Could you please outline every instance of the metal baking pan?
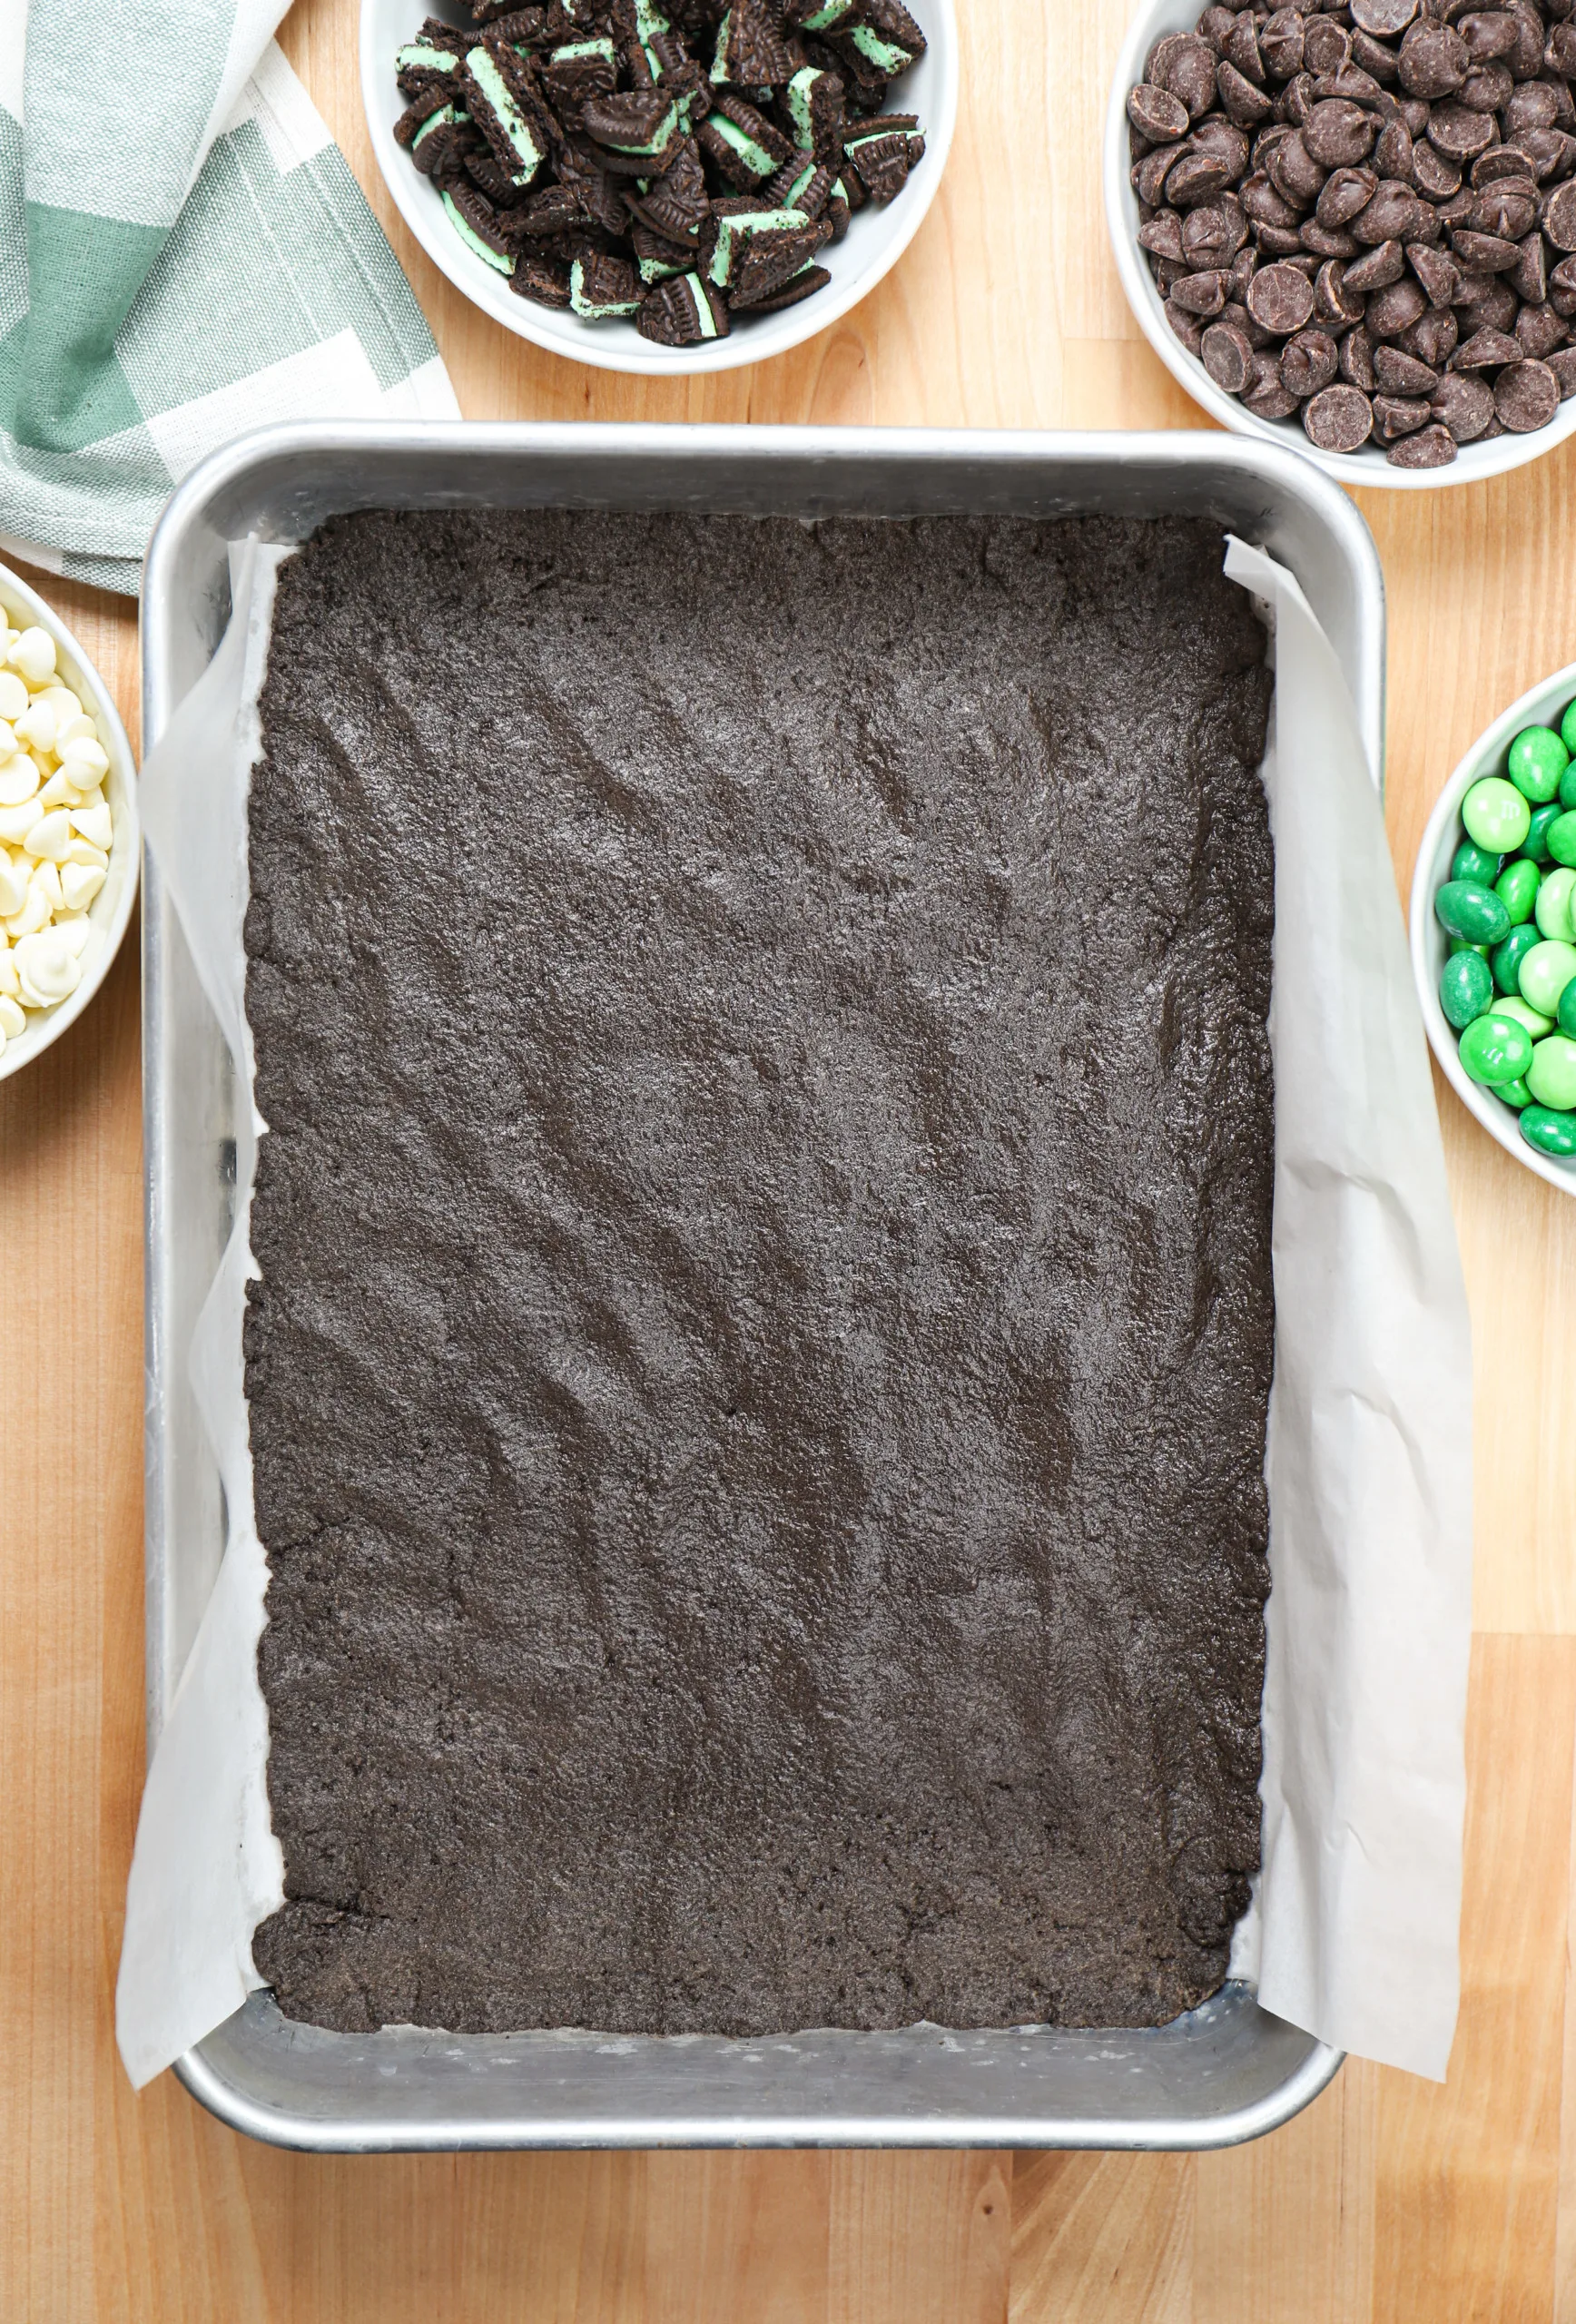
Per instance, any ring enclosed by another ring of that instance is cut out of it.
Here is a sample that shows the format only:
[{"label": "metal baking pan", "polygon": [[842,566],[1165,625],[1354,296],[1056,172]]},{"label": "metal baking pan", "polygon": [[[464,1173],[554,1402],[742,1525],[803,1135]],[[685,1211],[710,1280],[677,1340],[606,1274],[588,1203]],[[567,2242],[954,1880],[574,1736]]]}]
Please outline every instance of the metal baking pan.
[{"label": "metal baking pan", "polygon": [[[262,1994],[182,2059],[176,2070],[195,2096],[233,2127],[280,2144],[320,2152],[681,2145],[990,2146],[1186,2149],[1240,2143],[1280,2125],[1319,2093],[1339,2069],[1339,2053],[1262,2011],[1246,1988],[1230,1985],[1203,2008],[1158,2031],[818,2032],[749,2043],[702,2037],[632,2039],[571,2031],[470,2038],[404,2030],[352,2037],[290,2024]],[[150,548],[143,609],[143,748],[153,744],[212,654],[228,612],[227,543],[249,533],[296,541],[333,513],[369,507],[535,506],[816,515],[1177,513],[1207,516],[1269,550],[1296,575],[1340,655],[1376,770],[1383,750],[1384,613],[1380,566],[1364,522],[1342,491],[1294,452],[1216,433],[1034,435],[819,429],[366,423],[274,428],[235,442],[202,465],[172,497]],[[148,1413],[146,1536],[147,1718],[153,1747],[216,1571],[224,1533],[221,1492],[184,1374],[191,1325],[229,1233],[233,1204],[233,1090],[228,1056],[151,862],[143,901]],[[172,1103],[177,1057],[185,1099]]]}]

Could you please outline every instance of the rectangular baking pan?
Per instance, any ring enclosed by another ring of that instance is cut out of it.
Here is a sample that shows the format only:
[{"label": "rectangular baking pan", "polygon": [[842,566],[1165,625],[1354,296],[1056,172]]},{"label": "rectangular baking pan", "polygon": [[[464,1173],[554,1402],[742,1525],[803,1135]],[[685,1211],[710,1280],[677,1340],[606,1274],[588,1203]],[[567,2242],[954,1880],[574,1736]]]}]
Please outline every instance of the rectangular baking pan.
[{"label": "rectangular baking pan", "polygon": [[[492,2038],[400,2030],[346,2036],[289,2023],[261,1993],[176,2067],[192,2094],[231,2125],[271,2142],[320,2152],[680,2145],[989,2146],[1193,2149],[1237,2143],[1277,2127],[1317,2094],[1339,2069],[1339,2053],[1262,2011],[1246,1987],[1230,1985],[1201,2009],[1157,2031],[821,2032],[754,2042],[542,2032]],[[371,424],[278,427],[240,439],[206,460],[174,494],[150,547],[143,606],[143,744],[149,749],[213,653],[229,610],[226,544],[247,535],[298,541],[330,515],[360,507],[549,507],[817,515],[1200,515],[1264,547],[1296,574],[1345,671],[1377,776],[1384,745],[1384,606],[1380,566],[1367,527],[1349,499],[1295,453],[1222,434],[1004,434],[721,428]],[[147,1721],[152,1750],[216,1571],[224,1537],[222,1495],[185,1374],[192,1324],[230,1231],[234,1202],[234,1089],[227,1054],[152,862],[143,890],[148,1403],[146,1531]]]}]

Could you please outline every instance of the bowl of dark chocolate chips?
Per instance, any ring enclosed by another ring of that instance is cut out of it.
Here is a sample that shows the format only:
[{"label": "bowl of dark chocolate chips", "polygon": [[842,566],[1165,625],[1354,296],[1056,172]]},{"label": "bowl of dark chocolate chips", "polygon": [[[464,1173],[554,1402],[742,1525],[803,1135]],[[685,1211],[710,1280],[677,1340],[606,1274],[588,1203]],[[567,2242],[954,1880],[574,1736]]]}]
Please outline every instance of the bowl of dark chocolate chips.
[{"label": "bowl of dark chocolate chips", "polygon": [[722,370],[782,355],[849,314],[902,256],[935,197],[952,137],[959,95],[959,39],[950,0],[362,0],[360,37],[362,93],[375,153],[392,198],[417,241],[448,280],[496,321],[553,352],[602,368],[645,375]]},{"label": "bowl of dark chocolate chips", "polygon": [[1188,0],[1147,0],[1128,32],[1108,107],[1104,167],[1107,220],[1123,286],[1146,337],[1186,390],[1226,428],[1295,444],[1342,482],[1403,488],[1480,480],[1536,458],[1576,428],[1576,0],[1345,0],[1335,7],[1188,5]]}]

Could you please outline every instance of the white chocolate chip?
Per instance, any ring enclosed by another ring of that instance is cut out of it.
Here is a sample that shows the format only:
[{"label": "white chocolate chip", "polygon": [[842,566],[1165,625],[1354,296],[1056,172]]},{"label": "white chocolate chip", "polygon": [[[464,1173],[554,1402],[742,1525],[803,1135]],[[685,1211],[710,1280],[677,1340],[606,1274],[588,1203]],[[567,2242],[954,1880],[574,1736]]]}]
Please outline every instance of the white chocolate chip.
[{"label": "white chocolate chip", "polygon": [[0,920],[9,921],[22,912],[25,905],[29,884],[26,872],[12,862],[9,858],[0,852]]},{"label": "white chocolate chip", "polygon": [[109,854],[82,838],[74,838],[68,848],[65,860],[66,863],[94,866],[102,871],[108,872]]},{"label": "white chocolate chip", "polygon": [[71,816],[72,828],[86,842],[96,848],[106,851],[110,848],[113,839],[113,822],[110,808],[101,798],[94,803],[74,810]]},{"label": "white chocolate chip", "polygon": [[14,958],[8,945],[0,946],[0,996],[14,997],[20,991],[20,983]]},{"label": "white chocolate chip", "polygon": [[82,716],[84,707],[77,695],[71,688],[58,681],[44,689],[38,698],[51,705],[61,724]]},{"label": "white chocolate chip", "polygon": [[[63,752],[70,742],[79,739],[98,739],[95,724],[90,716],[79,711],[69,714],[61,713],[56,736],[56,750]],[[51,697],[47,694],[41,699],[47,700]]]},{"label": "white chocolate chip", "polygon": [[72,781],[81,789],[94,788],[109,770],[109,757],[95,736],[83,736],[75,739],[60,749],[61,764],[70,773]]},{"label": "white chocolate chip", "polygon": [[34,625],[23,630],[9,649],[6,658],[9,666],[19,673],[28,685],[36,688],[44,686],[54,675],[56,667],[55,644],[47,632],[41,627]]},{"label": "white chocolate chip", "polygon": [[54,862],[45,861],[38,863],[30,875],[29,883],[30,893],[35,891],[43,896],[52,914],[62,909],[63,898],[60,869]]},{"label": "white chocolate chip", "polygon": [[16,1038],[26,1030],[26,1019],[21,1008],[10,994],[0,992],[0,1031],[9,1038]]},{"label": "white chocolate chip", "polygon": [[38,771],[30,755],[25,753],[16,753],[0,763],[0,807],[19,806],[32,799],[39,788]]},{"label": "white chocolate chip", "polygon": [[36,819],[24,839],[23,843],[28,854],[56,863],[64,860],[71,839],[70,812],[64,808],[56,808]]},{"label": "white chocolate chip", "polygon": [[42,753],[50,753],[55,747],[58,722],[54,709],[40,698],[31,702],[27,710],[12,723],[14,730],[24,743]]},{"label": "white chocolate chip", "polygon": [[0,806],[0,842],[14,846],[22,845],[30,829],[39,821],[39,812],[34,798],[30,796],[25,802],[15,806]]},{"label": "white chocolate chip", "polygon": [[34,803],[42,813],[63,805],[74,810],[82,795],[63,769],[51,776],[39,791]]},{"label": "white chocolate chip", "polygon": [[48,926],[53,916],[54,907],[46,895],[30,884],[22,911],[7,920],[5,924],[7,936],[15,942],[32,936]]},{"label": "white chocolate chip", "polygon": [[45,932],[26,934],[15,947],[15,964],[20,981],[20,997],[27,1006],[52,1007],[70,995],[80,982],[83,968],[64,931],[53,928]]},{"label": "white chocolate chip", "polygon": [[28,708],[30,697],[25,684],[15,672],[7,668],[0,671],[0,715],[9,722],[25,714]]},{"label": "white chocolate chip", "polygon": [[92,931],[91,923],[85,915],[58,919],[55,929],[74,956],[80,958],[84,954]]},{"label": "white chocolate chip", "polygon": [[64,906],[70,912],[84,911],[103,885],[106,872],[98,866],[67,862],[59,874]]}]

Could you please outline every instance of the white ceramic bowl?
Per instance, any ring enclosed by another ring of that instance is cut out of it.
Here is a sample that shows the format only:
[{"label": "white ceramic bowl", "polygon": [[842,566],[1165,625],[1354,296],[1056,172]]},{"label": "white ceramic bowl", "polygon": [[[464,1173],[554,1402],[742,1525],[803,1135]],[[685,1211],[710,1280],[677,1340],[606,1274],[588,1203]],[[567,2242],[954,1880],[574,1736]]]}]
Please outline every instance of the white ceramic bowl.
[{"label": "white ceramic bowl", "polygon": [[1422,491],[1481,481],[1525,465],[1550,451],[1576,431],[1576,397],[1563,401],[1549,427],[1526,435],[1506,434],[1485,443],[1463,446],[1447,468],[1407,471],[1390,465],[1383,449],[1370,443],[1353,456],[1319,453],[1311,446],[1298,419],[1271,422],[1258,418],[1211,381],[1201,361],[1184,348],[1167,323],[1159,292],[1137,239],[1139,221],[1137,197],[1131,186],[1126,102],[1153,44],[1164,33],[1195,28],[1204,0],[1142,0],[1121,50],[1108,106],[1103,162],[1105,204],[1108,233],[1125,292],[1140,327],[1161,360],[1187,393],[1219,423],[1231,430],[1295,447],[1344,486]]},{"label": "white ceramic bowl", "polygon": [[444,212],[439,195],[393,138],[393,126],[405,106],[395,80],[393,58],[428,13],[461,25],[471,22],[462,0],[360,0],[360,63],[363,102],[378,164],[402,218],[437,268],[478,308],[507,328],[556,354],[599,368],[632,374],[678,376],[725,370],[770,359],[806,342],[842,318],[879,283],[907,249],[935,198],[951,144],[959,101],[960,44],[952,0],[914,0],[929,44],[926,56],[893,87],[891,103],[919,116],[927,151],[901,194],[883,208],[872,204],[853,217],[846,238],[821,256],[833,280],[810,300],[773,315],[737,320],[728,338],[699,348],[665,350],[641,338],[631,320],[596,322],[526,300],[460,241]]},{"label": "white ceramic bowl", "polygon": [[1509,748],[1516,734],[1530,724],[1558,724],[1565,709],[1576,697],[1576,663],[1522,694],[1473,744],[1451,775],[1430,818],[1419,851],[1411,894],[1410,935],[1415,981],[1430,1042],[1443,1071],[1465,1106],[1505,1150],[1551,1185],[1576,1195],[1576,1162],[1542,1155],[1520,1136],[1517,1115],[1466,1073],[1458,1054],[1458,1037],[1443,1012],[1438,988],[1451,942],[1433,910],[1434,894],[1449,875],[1450,863],[1461,839],[1460,805],[1470,786],[1485,775],[1504,773]]},{"label": "white ceramic bowl", "polygon": [[52,1009],[28,1011],[26,1031],[7,1041],[0,1060],[0,1080],[30,1063],[83,1014],[101,985],[125,934],[136,893],[140,860],[140,832],[133,763],[129,742],[110,693],[70,631],[42,598],[10,569],[0,565],[0,603],[14,627],[40,626],[54,639],[60,680],[74,691],[94,720],[110,763],[103,786],[113,819],[113,835],[105,882],[89,908],[90,934],[81,979],[73,994]]}]

